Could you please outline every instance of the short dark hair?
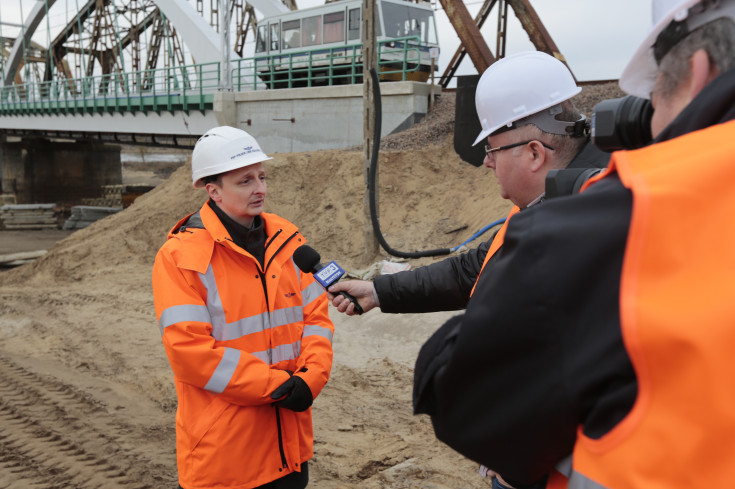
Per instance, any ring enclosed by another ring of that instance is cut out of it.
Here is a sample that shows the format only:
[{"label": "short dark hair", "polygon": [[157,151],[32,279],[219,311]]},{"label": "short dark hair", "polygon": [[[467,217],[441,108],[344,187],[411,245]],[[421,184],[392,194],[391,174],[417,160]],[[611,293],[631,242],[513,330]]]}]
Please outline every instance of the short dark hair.
[{"label": "short dark hair", "polygon": [[220,174],[209,175],[201,178],[202,181],[205,186],[210,183],[216,183],[216,184],[221,186],[221,178],[223,174],[219,173]]},{"label": "short dark hair", "polygon": [[660,78],[656,87],[663,97],[669,97],[678,87],[680,82],[686,77],[689,71],[689,61],[692,55],[699,49],[704,49],[707,53],[711,62],[716,65],[721,73],[735,66],[735,22],[730,18],[724,17],[712,21],[694,30],[686,37],[674,46],[670,50],[661,60],[659,67]]},{"label": "short dark hair", "polygon": [[[556,153],[556,168],[566,168],[576,156],[583,148],[588,141],[588,137],[575,137],[570,134],[566,135],[547,133],[534,124],[527,124],[525,131],[526,137],[533,139],[538,139],[546,143],[555,149]],[[562,112],[556,115],[554,119],[566,122],[574,122],[583,117],[571,100],[566,100],[561,103]]]}]

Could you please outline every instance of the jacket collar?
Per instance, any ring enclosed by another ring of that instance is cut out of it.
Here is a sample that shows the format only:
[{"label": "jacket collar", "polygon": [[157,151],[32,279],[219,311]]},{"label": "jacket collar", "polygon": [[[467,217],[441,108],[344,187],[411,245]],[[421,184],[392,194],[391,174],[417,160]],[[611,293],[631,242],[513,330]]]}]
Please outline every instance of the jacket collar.
[{"label": "jacket collar", "polygon": [[[179,237],[188,243],[186,249],[182,248],[175,252],[178,256],[179,266],[204,273],[209,263],[215,243],[225,246],[238,253],[245,253],[242,249],[233,243],[231,238],[225,227],[206,201],[200,210],[181,219],[174,227],[169,234],[169,238]],[[290,257],[298,246],[304,244],[305,240],[296,226],[287,220],[275,214],[261,213],[262,218],[265,224],[265,232],[268,237],[265,246],[265,254],[264,265],[266,269],[275,255],[282,252]]]},{"label": "jacket collar", "polygon": [[[266,239],[263,267],[266,268],[275,255],[283,251],[290,257],[295,248],[306,242],[297,227],[286,219],[274,214],[263,212],[261,217],[264,224]],[[209,205],[205,203],[199,211],[204,227],[213,241],[229,248],[239,253],[246,253],[243,249],[236,245],[223,223]]]}]

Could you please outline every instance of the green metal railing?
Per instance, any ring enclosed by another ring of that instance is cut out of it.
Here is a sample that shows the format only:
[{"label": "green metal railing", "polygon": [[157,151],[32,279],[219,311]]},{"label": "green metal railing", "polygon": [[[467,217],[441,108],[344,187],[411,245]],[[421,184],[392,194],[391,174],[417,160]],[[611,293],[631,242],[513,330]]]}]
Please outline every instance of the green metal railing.
[{"label": "green metal railing", "polygon": [[[80,79],[63,79],[45,82],[0,87],[0,115],[26,115],[125,112],[212,110],[214,93],[222,88],[220,62],[94,76]],[[362,82],[362,56],[361,43],[335,48],[324,48],[271,56],[259,56],[234,60],[231,75],[233,90],[240,91],[352,84]],[[406,80],[410,73],[420,70],[421,50],[418,46],[419,37],[411,36],[378,43],[378,74],[383,79]]]},{"label": "green metal railing", "polygon": [[[328,48],[319,48],[284,54],[261,56],[236,60],[232,75],[234,89],[241,91],[259,90],[265,88],[282,88],[326,86],[361,83],[363,70],[362,55],[362,42],[350,45]],[[419,46],[420,37],[411,36],[378,42],[377,69],[379,76],[394,79],[406,80],[410,73],[420,70],[421,50]]]},{"label": "green metal railing", "polygon": [[101,75],[78,79],[69,79],[9,86],[0,88],[0,115],[79,113],[171,111],[180,110],[198,110],[203,111],[213,108],[213,93],[220,88],[220,63],[207,63],[193,65]]}]

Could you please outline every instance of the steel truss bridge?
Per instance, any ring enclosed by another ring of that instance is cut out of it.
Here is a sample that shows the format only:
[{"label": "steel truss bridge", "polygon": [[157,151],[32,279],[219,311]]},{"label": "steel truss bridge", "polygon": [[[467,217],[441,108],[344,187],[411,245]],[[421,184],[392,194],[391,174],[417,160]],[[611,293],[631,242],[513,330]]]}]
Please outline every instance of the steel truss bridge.
[{"label": "steel truss bridge", "polygon": [[[4,0],[0,14],[0,135],[35,135],[82,140],[87,139],[138,144],[192,146],[197,136],[217,124],[217,94],[268,88],[258,77],[257,60],[251,55],[257,28],[256,10],[266,16],[297,9],[295,0],[121,0]],[[509,7],[513,9],[536,48],[564,60],[528,0],[485,0],[476,18],[471,18],[462,0],[438,0],[459,36],[461,44],[438,83],[446,88],[466,53],[480,72],[505,53],[505,37]],[[496,54],[491,53],[479,30],[495,6],[498,12],[498,24]],[[353,73],[348,80],[318,80],[320,85],[357,83],[361,80]]]},{"label": "steel truss bridge", "polygon": [[[295,0],[279,0],[275,3],[261,0],[195,0],[195,4],[184,0],[4,0],[0,21],[0,130],[5,134],[58,136],[74,139],[97,139],[165,145],[191,145],[192,137],[217,124],[212,112],[214,94],[222,90],[264,88],[255,75],[252,58],[247,58],[247,46],[254,41],[257,22],[254,5],[265,14],[297,9]],[[5,3],[19,2],[15,17]]]}]

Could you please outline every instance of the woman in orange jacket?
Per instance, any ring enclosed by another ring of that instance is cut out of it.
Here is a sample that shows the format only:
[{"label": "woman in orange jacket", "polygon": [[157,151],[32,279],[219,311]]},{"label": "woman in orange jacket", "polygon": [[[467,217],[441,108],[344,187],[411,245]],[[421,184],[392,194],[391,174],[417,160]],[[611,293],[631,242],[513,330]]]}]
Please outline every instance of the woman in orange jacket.
[{"label": "woman in orange jacket", "polygon": [[328,380],[332,362],[333,324],[329,321],[327,295],[310,274],[301,273],[292,260],[293,252],[306,241],[294,225],[281,217],[263,212],[266,189],[263,162],[268,159],[253,137],[241,130],[224,126],[210,130],[198,140],[192,155],[193,186],[206,189],[209,199],[200,210],[178,222],[157,254],[152,275],[155,305],[163,342],[174,376],[178,400],[176,420],[179,485],[186,489],[209,488],[251,488],[302,489],[309,483],[307,462],[313,455],[313,433],[310,406]]}]

